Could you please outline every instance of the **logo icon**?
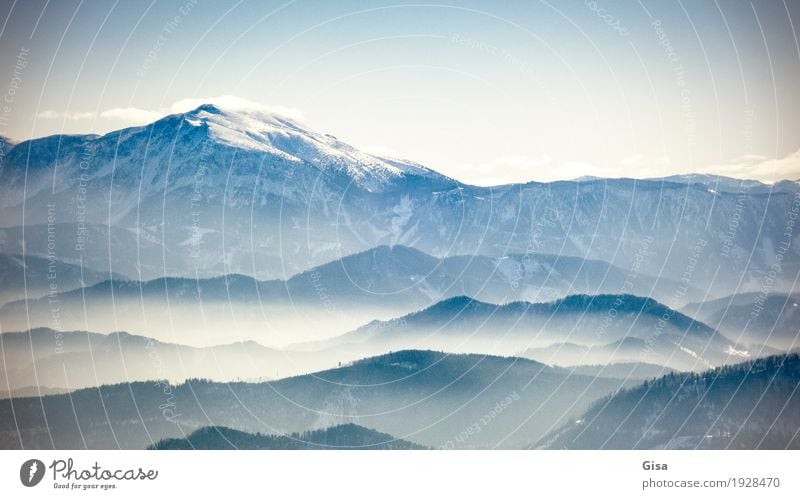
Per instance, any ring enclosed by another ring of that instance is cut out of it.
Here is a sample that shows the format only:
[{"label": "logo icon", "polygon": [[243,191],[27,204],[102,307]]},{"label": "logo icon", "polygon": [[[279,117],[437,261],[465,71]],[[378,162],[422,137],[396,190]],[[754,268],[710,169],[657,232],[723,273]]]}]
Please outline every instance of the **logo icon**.
[{"label": "logo icon", "polygon": [[23,485],[27,487],[34,487],[41,481],[45,473],[45,467],[43,462],[37,459],[30,459],[23,463],[20,469],[20,479]]}]

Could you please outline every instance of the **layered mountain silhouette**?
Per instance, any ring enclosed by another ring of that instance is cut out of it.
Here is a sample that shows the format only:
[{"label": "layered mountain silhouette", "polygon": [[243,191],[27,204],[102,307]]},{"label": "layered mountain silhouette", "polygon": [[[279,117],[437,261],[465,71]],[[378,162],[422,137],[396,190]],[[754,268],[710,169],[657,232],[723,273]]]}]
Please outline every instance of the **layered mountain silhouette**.
[{"label": "layered mountain silhouette", "polygon": [[[336,361],[349,360],[353,358],[333,357],[326,352],[300,352],[271,349],[252,341],[243,341],[201,348],[162,342],[147,337],[121,332],[106,335],[81,331],[58,331],[47,328],[39,328],[25,332],[0,334],[0,370],[4,379],[3,386],[16,390],[22,389],[34,382],[39,386],[55,389],[70,390],[100,385],[135,381],[166,380],[174,384],[192,378],[208,378],[220,381],[253,381],[279,378],[301,373],[306,373],[336,365]],[[28,395],[39,393],[28,389]]]},{"label": "layered mountain silhouette", "polygon": [[[466,353],[473,352],[521,356],[552,365],[581,367],[580,373],[627,379],[643,379],[674,370],[693,371],[764,355],[775,350],[760,346],[740,346],[706,325],[652,300],[630,295],[573,295],[548,303],[516,302],[504,305],[494,305],[463,297],[450,298],[417,312],[387,321],[374,321],[351,332],[328,340],[295,344],[283,349],[270,348],[250,340],[197,347],[121,332],[107,334],[39,328],[25,332],[0,334],[5,384],[14,390],[30,386],[33,379],[38,385],[66,389],[73,389],[104,384],[162,379],[175,383],[191,378],[206,378],[218,381],[261,380],[306,373],[387,351],[420,348]],[[608,374],[603,374],[602,366],[608,366]]]},{"label": "layered mountain silhouette", "polygon": [[681,370],[700,370],[753,356],[758,350],[752,352],[734,343],[710,327],[651,299],[627,295],[572,295],[562,299],[545,303],[516,302],[502,305],[489,304],[463,296],[444,300],[424,310],[389,321],[376,321],[345,335],[317,344],[316,348],[331,348],[343,353],[373,354],[382,351],[406,348],[428,348],[459,352],[487,352],[505,355],[518,354],[552,364],[567,365],[630,362],[645,362]]},{"label": "layered mountain silhouette", "polygon": [[741,342],[763,344],[779,350],[791,350],[800,347],[800,296],[796,294],[766,293],[759,292],[735,295],[709,301],[688,304],[684,309],[687,313],[720,330],[729,337]]},{"label": "layered mountain silhouette", "polygon": [[266,435],[243,432],[224,427],[204,427],[193,432],[185,438],[165,439],[149,448],[155,450],[423,450],[422,446],[350,423],[319,430],[315,430],[287,435]]},{"label": "layered mountain silhouette", "polygon": [[[515,255],[499,258],[480,256],[458,256],[437,258],[407,246],[380,246],[370,250],[333,261],[283,280],[259,281],[247,276],[235,275],[204,279],[164,278],[144,282],[120,280],[106,281],[82,289],[55,294],[60,328],[108,332],[117,330],[148,331],[148,335],[165,340],[200,345],[229,342],[235,338],[247,338],[270,344],[292,343],[340,334],[375,319],[387,319],[426,307],[444,299],[464,294],[495,303],[520,300],[545,301],[576,293],[597,294],[626,289],[627,271],[602,262],[571,257],[539,254]],[[0,310],[0,322],[6,330],[23,330],[32,326],[53,326],[53,295],[42,299],[8,304]],[[631,290],[668,299],[679,286],[677,282],[640,275]],[[700,292],[689,289],[688,296],[700,296]]]},{"label": "layered mountain silhouette", "polygon": [[631,380],[645,380],[659,377],[674,372],[672,369],[663,366],[641,362],[621,362],[617,363],[588,365],[577,365],[565,367],[566,371],[576,374]]},{"label": "layered mountain silhouette", "polygon": [[[99,272],[87,267],[83,267],[67,263],[54,259],[43,258],[31,255],[0,254],[0,281],[2,285],[0,292],[0,304],[12,301],[26,299],[36,299],[50,294],[54,294],[96,284],[110,279],[111,275],[107,272]],[[123,280],[128,278],[121,274],[115,274],[115,279]]]},{"label": "layered mountain silhouette", "polygon": [[58,135],[19,142],[2,140],[3,182],[0,186],[0,385],[0,448],[110,449],[499,448],[798,448],[797,354],[798,324],[795,284],[800,273],[800,255],[792,239],[800,181],[770,183],[694,174],[646,180],[589,178],[485,187],[467,185],[412,161],[367,154],[332,136],[275,113],[207,105],[104,135]]},{"label": "layered mountain silhouette", "polygon": [[595,403],[592,408],[566,426],[545,437],[538,445],[551,448],[598,449],[800,449],[800,392],[797,388],[800,377],[800,357],[795,354],[768,357],[696,374],[670,374],[631,389],[627,389]]},{"label": "layered mountain silhouette", "polygon": [[287,434],[351,422],[429,447],[455,448],[520,447],[531,445],[587,408],[591,402],[626,385],[626,381],[571,374],[526,359],[473,355],[456,355],[425,351],[401,351],[358,361],[341,368],[265,383],[216,383],[197,379],[177,386],[151,381],[83,389],[62,395],[0,400],[0,448],[145,448],[167,438],[183,438],[204,426],[225,426],[250,433]]}]

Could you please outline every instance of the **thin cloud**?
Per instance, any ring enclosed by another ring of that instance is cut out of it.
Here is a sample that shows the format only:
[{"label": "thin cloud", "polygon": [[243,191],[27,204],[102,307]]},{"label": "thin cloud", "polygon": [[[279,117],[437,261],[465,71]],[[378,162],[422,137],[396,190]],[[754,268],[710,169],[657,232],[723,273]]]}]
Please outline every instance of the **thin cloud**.
[{"label": "thin cloud", "polygon": [[39,119],[44,119],[48,120],[53,119],[63,119],[72,121],[85,120],[91,119],[95,117],[95,113],[89,112],[74,112],[60,113],[54,110],[46,110],[35,115]]},{"label": "thin cloud", "polygon": [[127,108],[113,108],[100,113],[100,117],[104,119],[110,119],[117,120],[127,123],[125,124],[139,125],[149,123],[155,121],[164,115],[156,111],[147,110],[131,107]]},{"label": "thin cloud", "polygon": [[187,98],[174,103],[167,109],[159,111],[164,114],[181,113],[189,111],[198,107],[204,104],[213,104],[230,111],[254,111],[280,115],[298,122],[306,121],[303,112],[295,108],[280,106],[270,106],[231,95],[224,95],[220,96],[203,98]]},{"label": "thin cloud", "polygon": [[728,164],[715,165],[704,170],[703,173],[708,173],[742,179],[753,179],[768,183],[772,183],[782,180],[800,180],[800,149],[782,158],[765,158],[761,156],[744,156]]},{"label": "thin cloud", "polygon": [[298,109],[282,106],[269,106],[230,95],[204,98],[185,98],[166,107],[155,109],[146,109],[134,107],[117,107],[108,109],[96,114],[92,112],[77,112],[71,113],[46,110],[37,114],[37,118],[46,120],[63,119],[73,121],[94,119],[98,117],[104,120],[115,121],[123,126],[135,126],[150,123],[170,114],[187,112],[204,104],[213,104],[227,110],[236,111],[265,112],[271,114],[277,114],[295,121],[301,122],[305,120],[304,114]]},{"label": "thin cloud", "polygon": [[641,166],[646,159],[644,155],[640,153],[636,153],[622,160],[621,163],[623,166],[630,167],[634,167]]}]

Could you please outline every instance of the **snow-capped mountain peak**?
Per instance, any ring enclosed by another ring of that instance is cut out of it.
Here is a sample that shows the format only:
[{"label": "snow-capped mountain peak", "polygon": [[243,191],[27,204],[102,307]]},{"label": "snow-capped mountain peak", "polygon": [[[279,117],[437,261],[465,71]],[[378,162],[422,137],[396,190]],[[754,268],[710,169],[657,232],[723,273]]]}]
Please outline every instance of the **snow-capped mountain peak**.
[{"label": "snow-capped mountain peak", "polygon": [[339,140],[332,135],[316,132],[285,116],[261,109],[227,109],[217,104],[205,104],[182,115],[184,122],[194,127],[207,127],[209,136],[218,142],[231,147],[264,152],[290,161],[310,164],[323,171],[332,170],[347,174],[358,187],[371,191],[378,191],[405,175],[413,175],[429,177],[442,177],[438,173],[414,163],[395,160],[387,160],[363,152]]}]

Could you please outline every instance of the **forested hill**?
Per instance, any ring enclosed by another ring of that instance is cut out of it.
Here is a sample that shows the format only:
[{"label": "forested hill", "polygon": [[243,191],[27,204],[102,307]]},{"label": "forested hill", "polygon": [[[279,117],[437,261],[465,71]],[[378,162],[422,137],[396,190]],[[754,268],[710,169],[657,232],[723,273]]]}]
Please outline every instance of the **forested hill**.
[{"label": "forested hill", "polygon": [[425,448],[411,442],[396,438],[390,435],[350,423],[317,430],[293,433],[288,435],[268,435],[244,432],[225,427],[204,427],[195,431],[185,438],[165,439],[148,448],[158,450],[234,450],[304,450],[335,449],[404,450],[420,450]]},{"label": "forested hill", "polygon": [[710,448],[715,449],[800,449],[800,357],[796,353],[768,357],[740,364],[722,367],[701,373],[673,373],[605,398],[595,403],[584,415],[540,441],[539,446],[553,448],[600,449]]}]

